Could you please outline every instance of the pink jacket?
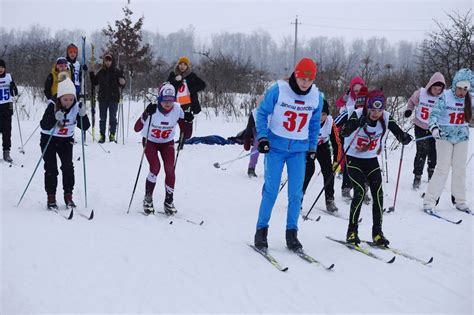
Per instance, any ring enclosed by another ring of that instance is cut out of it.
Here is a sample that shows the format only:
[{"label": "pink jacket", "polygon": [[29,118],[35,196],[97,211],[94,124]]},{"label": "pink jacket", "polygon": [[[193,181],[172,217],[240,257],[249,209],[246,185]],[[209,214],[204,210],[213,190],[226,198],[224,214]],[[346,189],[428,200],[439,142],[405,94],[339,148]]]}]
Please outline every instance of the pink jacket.
[{"label": "pink jacket", "polygon": [[[418,106],[419,105],[419,101],[420,93],[421,89],[417,89],[412,95],[409,99],[407,103],[407,108],[405,109],[409,110],[414,111],[417,105]],[[446,86],[445,80],[443,75],[439,72],[435,72],[437,73],[434,73],[425,87],[425,88],[428,92],[430,88],[433,84],[439,82],[443,83]],[[413,119],[413,123],[417,126],[423,129],[427,130],[429,129],[428,124],[424,123],[417,119],[415,114],[415,116]]]}]

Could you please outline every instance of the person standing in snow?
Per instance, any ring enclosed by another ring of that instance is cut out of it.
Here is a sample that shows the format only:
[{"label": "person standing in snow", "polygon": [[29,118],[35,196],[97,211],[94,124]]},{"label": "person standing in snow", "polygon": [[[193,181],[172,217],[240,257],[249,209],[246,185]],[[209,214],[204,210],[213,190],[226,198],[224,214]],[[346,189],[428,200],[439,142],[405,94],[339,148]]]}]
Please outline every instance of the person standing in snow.
[{"label": "person standing in snow", "polygon": [[[342,147],[339,135],[339,133],[331,115],[329,115],[329,105],[328,103],[324,98],[321,116],[321,123],[318,141],[317,152],[316,157],[320,166],[324,183],[328,183],[325,189],[326,210],[332,212],[339,211],[334,201],[334,171],[338,161],[340,161],[342,154]],[[303,189],[303,194],[305,194],[309,183],[315,171],[315,163],[314,159],[308,158],[306,160],[306,168]],[[331,162],[331,149],[329,143],[330,141],[331,143],[333,155],[333,162]]]},{"label": "person standing in snow", "polygon": [[361,207],[366,192],[365,183],[368,182],[371,192],[373,200],[372,209],[373,218],[372,235],[373,241],[378,245],[388,245],[389,241],[385,237],[382,231],[383,205],[383,199],[382,178],[377,156],[381,151],[383,139],[387,128],[391,131],[402,144],[406,145],[411,142],[412,138],[408,133],[403,132],[391,116],[389,112],[385,111],[386,104],[386,100],[382,91],[372,91],[367,94],[366,106],[355,110],[342,129],[341,134],[344,138],[344,147],[347,151],[346,156],[346,165],[348,170],[349,176],[352,181],[354,189],[354,196],[351,202],[349,224],[346,238],[346,242],[356,245],[360,243],[358,235],[358,223]]},{"label": "person standing in snow", "polygon": [[62,178],[65,204],[68,208],[76,206],[72,198],[75,181],[73,159],[73,140],[75,126],[85,131],[91,126],[84,106],[76,100],[76,91],[74,83],[68,78],[66,78],[58,83],[57,94],[49,101],[41,121],[40,120],[41,134],[40,144],[42,152],[44,152],[45,188],[47,195],[47,208],[51,210],[57,209],[56,196],[56,191],[58,182],[57,178],[58,174],[56,154],[60,158],[61,162]]},{"label": "person standing in snow", "polygon": [[[404,116],[407,118],[412,115],[413,110],[415,110],[415,116],[413,120],[415,127],[415,135],[416,139],[432,135],[428,127],[428,122],[430,114],[440,96],[441,96],[446,85],[444,77],[440,72],[436,72],[430,79],[426,87],[415,91],[408,101]],[[414,160],[414,168],[413,172],[414,176],[413,185],[413,189],[419,189],[425,161],[427,158],[428,170],[428,180],[430,180],[434,171],[436,164],[436,143],[434,138],[429,138],[427,139],[416,142],[416,154]]]},{"label": "person standing in snow", "polygon": [[[199,101],[197,93],[205,89],[206,83],[193,72],[190,61],[187,57],[183,56],[178,61],[174,69],[175,70],[168,75],[168,80],[174,87],[177,92],[177,102],[181,104],[183,111],[191,113],[192,115],[196,115],[201,111],[201,107]],[[192,120],[185,123],[180,139],[178,150],[182,150],[185,140],[191,138],[193,125]]]},{"label": "person standing in snow", "polygon": [[87,72],[88,68],[85,64],[81,66],[80,62],[77,59],[78,51],[78,47],[72,43],[67,46],[66,53],[66,58],[69,63],[70,68],[72,73],[72,80],[76,88],[76,96],[78,100],[82,95],[83,91],[81,91],[82,75],[82,70]]},{"label": "person standing in snow", "polygon": [[56,61],[52,68],[51,72],[49,73],[45,82],[44,89],[44,93],[48,101],[51,101],[53,97],[57,94],[58,87],[58,83],[66,78],[72,79],[72,74],[69,67],[69,63],[66,58],[62,57],[58,57]]},{"label": "person standing in snow", "polygon": [[18,95],[18,90],[11,74],[6,72],[6,64],[4,60],[0,59],[0,131],[2,134],[3,160],[12,164],[13,160],[10,155],[11,143],[12,115],[13,117],[13,105],[12,98]]},{"label": "person standing in snow", "polygon": [[454,198],[455,202],[455,208],[460,211],[466,212],[470,212],[466,198],[466,166],[469,142],[469,128],[468,123],[472,118],[472,100],[469,92],[472,88],[470,83],[472,80],[473,72],[469,69],[465,68],[458,71],[455,75],[452,82],[451,88],[444,91],[442,95],[437,101],[429,117],[429,129],[436,140],[437,163],[423,201],[423,207],[424,211],[430,213],[434,212],[435,205],[442,192],[451,167],[452,173],[451,194]]},{"label": "person standing in snow", "polygon": [[[283,168],[286,163],[288,175],[288,210],[286,228],[286,240],[287,246],[290,250],[297,251],[302,249],[302,245],[297,237],[298,222],[303,194],[302,189],[305,171],[305,163],[307,158],[315,160],[317,147],[317,139],[320,127],[320,118],[323,101],[323,96],[313,83],[316,75],[317,68],[315,62],[309,58],[303,58],[297,64],[294,71],[288,80],[278,80],[266,93],[257,110],[256,125],[259,152],[265,154],[265,178],[254,240],[255,248],[265,251],[268,247],[267,237],[270,217],[278,194]],[[271,114],[271,120],[267,119]]]},{"label": "person standing in snow", "polygon": [[120,100],[120,89],[124,87],[126,83],[123,72],[116,67],[114,58],[111,53],[105,53],[102,67],[95,75],[93,71],[89,72],[91,84],[95,85],[99,85],[98,99],[99,101],[99,112],[100,120],[99,124],[100,132],[99,143],[104,143],[105,139],[107,118],[107,111],[109,114],[109,142],[116,142],[117,118],[118,104]]},{"label": "person standing in snow", "polygon": [[175,151],[174,144],[175,128],[178,123],[181,128],[189,121],[193,118],[191,113],[184,113],[179,103],[176,102],[175,89],[170,83],[166,82],[159,88],[158,104],[149,104],[141,116],[136,122],[134,128],[136,132],[141,132],[143,136],[142,142],[144,147],[145,154],[150,166],[145,186],[145,194],[143,203],[144,213],[149,214],[154,213],[153,202],[153,194],[156,183],[156,179],[160,169],[160,162],[158,156],[158,151],[163,161],[163,165],[165,173],[165,193],[164,210],[167,215],[174,215],[177,211],[173,202],[173,198],[175,182],[175,171],[174,167],[175,159]]}]

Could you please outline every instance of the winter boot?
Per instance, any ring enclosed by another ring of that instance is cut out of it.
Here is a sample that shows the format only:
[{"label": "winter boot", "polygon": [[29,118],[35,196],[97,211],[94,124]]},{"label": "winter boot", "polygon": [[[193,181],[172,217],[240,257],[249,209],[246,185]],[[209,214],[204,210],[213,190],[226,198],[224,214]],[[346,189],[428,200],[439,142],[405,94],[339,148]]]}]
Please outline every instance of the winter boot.
[{"label": "winter boot", "polygon": [[338,209],[333,199],[329,199],[327,200],[326,201],[326,207],[327,211],[332,212],[337,212],[338,210]]},{"label": "winter boot", "polygon": [[76,208],[76,205],[72,199],[72,193],[65,193],[64,195],[64,199],[66,206],[66,208],[70,209],[71,208]]},{"label": "winter boot", "polygon": [[434,172],[434,168],[428,168],[428,181],[430,181]]},{"label": "winter boot", "polygon": [[381,227],[374,227],[372,233],[373,242],[377,245],[380,246],[388,246],[389,244],[389,242],[385,237],[383,233],[380,228]]},{"label": "winter boot", "polygon": [[152,193],[146,193],[144,197],[143,204],[143,210],[145,214],[152,214],[154,213],[154,209],[153,202]]},{"label": "winter boot", "polygon": [[10,155],[10,151],[8,150],[4,150],[3,153],[3,159],[5,162],[12,163],[13,161],[13,160]]},{"label": "winter boot", "polygon": [[257,177],[256,173],[255,172],[255,168],[248,168],[248,172],[247,173],[249,177],[250,178]]},{"label": "winter boot", "polygon": [[99,137],[98,143],[105,143],[105,135],[101,133]]},{"label": "winter boot", "polygon": [[48,194],[47,197],[47,209],[50,210],[57,210],[58,208],[56,201],[55,194]]},{"label": "winter boot", "polygon": [[421,181],[421,177],[420,175],[416,175],[414,176],[413,185],[412,183],[413,190],[418,190],[420,187]]},{"label": "winter boot", "polygon": [[358,246],[357,245],[361,242],[358,236],[358,227],[357,225],[353,226],[349,225],[348,231],[346,237],[346,242],[350,244]]},{"label": "winter boot", "polygon": [[299,241],[297,237],[297,230],[295,229],[289,229],[287,230],[286,231],[286,241],[288,249],[289,249],[296,252],[297,251],[302,249],[302,245]]},{"label": "winter boot", "polygon": [[117,142],[115,134],[111,133],[109,135],[109,142]]},{"label": "winter boot", "polygon": [[350,193],[351,189],[352,188],[343,188],[342,191],[342,197],[345,202],[350,202],[352,199],[352,197]]},{"label": "winter boot", "polygon": [[466,212],[467,213],[471,213],[471,211],[467,205],[468,204],[462,203],[457,203],[456,202],[455,207],[458,211]]},{"label": "winter boot", "polygon": [[268,247],[267,236],[268,232],[268,228],[260,228],[262,229],[257,229],[255,235],[254,240],[254,244],[257,249],[261,250],[266,251]]},{"label": "winter boot", "polygon": [[167,191],[164,203],[164,210],[167,215],[174,215],[176,212],[177,214],[177,209],[175,207],[173,203],[173,194],[168,192]]}]

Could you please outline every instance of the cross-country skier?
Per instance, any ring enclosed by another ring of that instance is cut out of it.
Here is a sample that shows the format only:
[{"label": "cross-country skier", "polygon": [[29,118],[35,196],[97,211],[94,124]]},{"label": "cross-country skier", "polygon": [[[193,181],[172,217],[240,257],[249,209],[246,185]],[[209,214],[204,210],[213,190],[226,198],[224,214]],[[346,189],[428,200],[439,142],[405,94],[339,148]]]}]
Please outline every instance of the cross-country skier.
[{"label": "cross-country skier", "polygon": [[13,160],[10,155],[11,143],[11,130],[13,110],[13,105],[12,98],[18,95],[18,91],[14,81],[11,74],[6,72],[6,64],[4,60],[0,59],[0,131],[2,134],[3,160],[12,164]]},{"label": "cross-country skier", "polygon": [[[256,126],[259,152],[265,154],[265,178],[254,242],[257,249],[265,250],[268,246],[267,237],[270,218],[274,204],[278,194],[283,167],[286,163],[288,175],[288,210],[286,228],[286,242],[289,249],[295,251],[299,250],[303,247],[297,237],[298,226],[302,197],[306,158],[316,159],[317,139],[320,127],[320,118],[323,101],[323,96],[313,83],[316,75],[316,65],[311,58],[303,58],[297,64],[294,71],[288,80],[280,80],[267,91],[264,98],[257,110]],[[267,120],[270,114],[272,119]]]},{"label": "cross-country skier", "polygon": [[[417,139],[431,135],[428,125],[429,116],[437,101],[446,86],[444,77],[439,71],[433,74],[425,88],[421,88],[413,93],[407,103],[407,108],[403,114],[407,118],[411,116],[414,109],[415,113],[415,116],[413,120],[415,127],[415,138]],[[430,138],[416,142],[416,154],[414,160],[414,168],[413,172],[414,176],[413,185],[413,189],[419,189],[425,161],[427,158],[428,170],[428,180],[430,180],[434,171],[436,164],[436,144],[434,138]]]},{"label": "cross-country skier", "polygon": [[67,46],[66,53],[66,58],[69,63],[70,68],[72,73],[72,80],[76,88],[76,96],[78,100],[81,96],[81,93],[85,93],[81,90],[82,74],[82,70],[87,71],[88,69],[86,64],[82,65],[82,68],[80,63],[77,59],[78,51],[78,47],[72,43]]},{"label": "cross-country skier", "polygon": [[141,132],[143,136],[142,142],[144,146],[145,154],[150,166],[149,173],[146,179],[145,190],[145,195],[143,203],[144,211],[147,215],[154,212],[153,203],[153,194],[157,176],[160,170],[160,162],[157,154],[160,153],[163,163],[165,174],[165,193],[164,210],[166,214],[171,215],[177,212],[173,202],[173,197],[175,182],[175,172],[174,168],[175,156],[174,139],[176,126],[179,122],[180,130],[186,122],[192,121],[192,113],[183,111],[179,103],[176,102],[175,89],[170,83],[166,82],[159,88],[158,104],[149,104],[139,119],[136,121],[134,129],[137,132]]},{"label": "cross-country skier", "polygon": [[427,212],[433,212],[436,204],[436,200],[440,197],[447,179],[450,169],[452,170],[451,195],[454,197],[456,209],[465,212],[470,212],[466,198],[466,166],[469,143],[469,128],[468,123],[472,118],[472,101],[469,91],[472,89],[471,84],[473,74],[470,69],[461,69],[455,75],[450,89],[446,89],[438,100],[429,117],[429,128],[433,136],[436,140],[437,162],[435,169],[423,201],[423,209]]},{"label": "cross-country skier", "polygon": [[377,156],[381,151],[383,139],[388,128],[404,146],[413,139],[408,133],[403,132],[390,115],[385,109],[386,105],[386,100],[382,91],[372,91],[367,94],[366,107],[355,110],[342,129],[341,135],[345,137],[344,144],[345,149],[349,148],[346,155],[348,174],[353,184],[354,190],[354,195],[351,203],[349,223],[346,240],[350,243],[355,244],[359,244],[360,240],[358,236],[358,221],[362,204],[366,190],[364,186],[367,181],[372,195],[372,212],[373,216],[372,237],[374,242],[379,245],[388,245],[389,241],[385,237],[382,231],[383,201],[382,178]]},{"label": "cross-country skier", "polygon": [[42,151],[44,151],[45,188],[47,195],[47,205],[48,209],[57,209],[56,196],[58,170],[57,165],[57,155],[61,161],[62,179],[64,194],[64,200],[67,207],[75,207],[72,197],[75,180],[74,173],[73,156],[73,140],[75,126],[85,131],[91,126],[84,106],[76,100],[76,91],[74,83],[68,78],[66,78],[58,83],[57,94],[48,104],[40,124],[42,130],[41,135],[40,144]]}]

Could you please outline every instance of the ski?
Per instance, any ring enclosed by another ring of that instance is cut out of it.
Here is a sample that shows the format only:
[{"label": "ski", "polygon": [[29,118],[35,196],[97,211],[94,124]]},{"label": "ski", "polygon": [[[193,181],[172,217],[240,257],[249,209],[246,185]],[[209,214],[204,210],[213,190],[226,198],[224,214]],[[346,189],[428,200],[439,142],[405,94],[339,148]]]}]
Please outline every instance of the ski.
[{"label": "ski", "polygon": [[[152,208],[148,210],[151,210],[151,212],[145,212],[145,209],[141,211],[138,212],[145,216],[147,217],[150,216],[154,216],[156,215],[156,211]],[[169,223],[171,226],[173,223],[173,222],[171,219]]]},{"label": "ski", "polygon": [[57,208],[49,208],[46,210],[52,211],[67,220],[71,220],[72,219],[74,214],[74,208],[68,209],[65,210],[70,210],[68,214],[64,214],[63,212],[65,212],[58,209],[60,208],[55,207]]},{"label": "ski", "polygon": [[472,215],[474,216],[474,212],[473,212],[469,210],[460,210],[456,208],[455,207],[456,210],[467,214]]},{"label": "ski", "polygon": [[83,212],[82,210],[80,211],[79,212],[75,206],[74,208],[79,215],[84,218],[88,220],[92,220],[94,217],[94,211],[92,208],[91,210],[88,214]]},{"label": "ski", "polygon": [[308,220],[317,222],[320,221],[321,217],[322,216],[319,216],[314,219],[306,216],[307,215],[301,212],[301,215],[305,221]]},{"label": "ski", "polygon": [[329,236],[326,236],[328,239],[338,243],[344,245],[350,249],[355,250],[365,255],[378,260],[383,261],[389,264],[393,263],[395,261],[396,257],[394,256],[389,260],[388,261],[383,258],[378,256],[372,252],[365,248],[363,248],[358,245],[351,244],[341,240],[335,239]]},{"label": "ski", "polygon": [[[336,211],[335,212],[331,212],[323,209],[317,208],[315,208],[319,211],[332,216],[338,218],[348,221],[349,221],[349,218],[342,215]],[[362,218],[359,218],[358,221],[359,225],[362,221]]]},{"label": "ski", "polygon": [[316,259],[304,252],[303,249],[301,249],[294,252],[297,256],[310,263],[313,263],[324,268],[325,269],[332,272],[335,265],[333,264],[332,263],[329,267],[325,265]]},{"label": "ski", "polygon": [[[155,214],[160,214],[165,216],[169,218],[169,217],[173,217],[184,221],[191,224],[202,226],[204,223],[204,221],[202,220],[200,221],[196,221],[181,217],[181,216],[170,215],[168,214],[163,211],[155,211]],[[171,222],[170,224],[172,224]]]},{"label": "ski", "polygon": [[373,242],[367,241],[362,240],[361,242],[365,243],[374,248],[380,249],[383,250],[387,250],[395,254],[406,258],[412,260],[416,261],[424,265],[427,265],[433,262],[433,256],[432,258],[431,256],[429,260],[423,260],[404,252],[394,248],[386,246],[381,246],[377,245]]},{"label": "ski", "polygon": [[450,223],[458,225],[459,224],[462,222],[462,219],[458,220],[459,221],[454,221],[439,215],[433,211],[431,211],[423,210],[423,212],[429,215],[440,219]]},{"label": "ski", "polygon": [[248,246],[249,246],[255,250],[255,251],[261,255],[268,261],[276,268],[280,271],[285,272],[288,270],[288,267],[285,267],[281,266],[279,262],[272,256],[266,251],[258,249],[254,245],[248,244]]}]

